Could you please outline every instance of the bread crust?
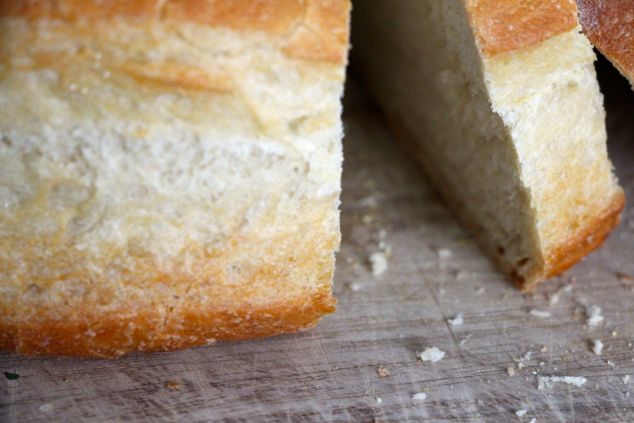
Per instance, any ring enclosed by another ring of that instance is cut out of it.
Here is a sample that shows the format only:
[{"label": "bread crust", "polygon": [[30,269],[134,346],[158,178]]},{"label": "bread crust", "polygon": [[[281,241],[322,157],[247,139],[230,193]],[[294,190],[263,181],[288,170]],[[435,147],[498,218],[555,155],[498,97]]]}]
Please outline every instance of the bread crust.
[{"label": "bread crust", "polygon": [[40,314],[34,320],[20,324],[18,338],[16,328],[5,323],[0,323],[0,333],[7,334],[0,339],[0,346],[3,350],[26,355],[65,356],[115,358],[133,351],[147,352],[172,350],[212,344],[221,340],[234,340],[263,337],[308,329],[315,326],[323,315],[333,312],[335,303],[327,286],[323,286],[310,295],[291,302],[281,301],[250,308],[219,310],[204,310],[194,307],[184,308],[170,318],[165,326],[154,308],[136,310],[132,317],[121,317],[130,311],[122,310],[102,315],[94,313],[89,306],[76,311],[78,316],[71,320],[60,319],[50,314]]},{"label": "bread crust", "polygon": [[[624,194],[622,191],[613,197],[612,201],[596,214],[594,218],[589,221],[567,240],[563,240],[549,255],[546,259],[547,273],[547,277],[552,277],[561,274],[591,252],[600,247],[607,238],[610,232],[619,225],[621,219],[621,215],[626,203]],[[530,290],[534,285],[528,284],[522,287],[525,290]]]},{"label": "bread crust", "polygon": [[630,83],[634,86],[634,3],[630,0],[612,0],[608,1],[592,0],[577,0],[579,11],[579,20],[585,33],[593,44],[617,67],[621,73],[629,79]]},{"label": "bread crust", "polygon": [[217,0],[212,2],[205,0],[140,0],[136,1],[118,0],[107,1],[91,0],[0,0],[0,17],[23,17],[29,19],[53,19],[71,22],[81,20],[87,21],[98,20],[125,19],[147,22],[156,21],[170,21],[180,23],[191,23],[248,32],[262,32],[280,39],[289,57],[305,60],[315,60],[336,63],[345,63],[347,56],[347,47],[349,31],[349,14],[351,6],[351,0]]},{"label": "bread crust", "polygon": [[531,46],[553,36],[570,30],[577,25],[576,6],[573,0],[465,0],[465,2],[477,43],[483,54],[491,56]]}]

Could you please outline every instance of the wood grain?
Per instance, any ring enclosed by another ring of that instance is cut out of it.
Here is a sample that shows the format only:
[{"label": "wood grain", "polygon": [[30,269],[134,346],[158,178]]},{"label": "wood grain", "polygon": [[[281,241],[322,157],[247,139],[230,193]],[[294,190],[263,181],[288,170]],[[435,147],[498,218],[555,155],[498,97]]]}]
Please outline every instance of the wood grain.
[{"label": "wood grain", "polygon": [[[339,300],[337,313],[325,319],[317,329],[300,334],[255,341],[227,343],[179,352],[132,356],[118,360],[29,359],[0,355],[0,371],[20,374],[18,380],[0,379],[0,422],[238,422],[352,422],[389,421],[504,422],[510,421],[565,422],[621,422],[634,420],[634,400],[629,396],[634,384],[634,281],[622,276],[634,274],[634,209],[628,205],[622,225],[601,249],[565,275],[541,287],[532,295],[521,295],[497,273],[466,232],[462,230],[410,158],[402,152],[387,131],[381,117],[363,91],[353,84],[347,90],[344,189],[342,210],[343,244],[338,259],[335,293]],[[615,88],[622,104],[609,104],[611,153],[629,198],[634,198],[634,123],[631,119],[634,99],[628,89]],[[368,254],[378,251],[382,229],[392,250],[386,273],[373,277],[368,265]],[[585,376],[588,382],[581,388],[560,384],[538,391],[537,375]],[[434,345],[447,353],[444,359],[434,364],[417,360],[416,351]],[[601,306],[605,322],[595,329],[587,328],[586,306]],[[605,345],[601,357],[591,353],[590,341],[600,339]],[[463,312],[464,324],[452,327],[447,320]],[[425,391],[427,400],[413,405],[411,396]],[[530,315],[532,309],[551,312],[549,319]],[[520,370],[516,361],[531,351],[531,357]],[[390,375],[381,377],[377,370],[383,365]],[[520,419],[514,413],[523,408],[528,412]],[[630,384],[623,383],[624,375],[633,375]],[[555,304],[551,299],[557,291],[560,297]],[[509,376],[507,368],[514,367],[515,376]]]}]

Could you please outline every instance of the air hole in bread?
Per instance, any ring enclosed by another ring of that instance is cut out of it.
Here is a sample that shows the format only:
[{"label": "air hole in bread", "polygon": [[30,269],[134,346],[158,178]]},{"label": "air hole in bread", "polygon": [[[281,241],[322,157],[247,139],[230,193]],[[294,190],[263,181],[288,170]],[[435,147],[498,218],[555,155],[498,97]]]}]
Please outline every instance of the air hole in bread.
[{"label": "air hole in bread", "polygon": [[526,257],[519,259],[516,263],[516,264],[518,267],[522,267],[526,265],[529,261],[529,258],[527,257]]}]

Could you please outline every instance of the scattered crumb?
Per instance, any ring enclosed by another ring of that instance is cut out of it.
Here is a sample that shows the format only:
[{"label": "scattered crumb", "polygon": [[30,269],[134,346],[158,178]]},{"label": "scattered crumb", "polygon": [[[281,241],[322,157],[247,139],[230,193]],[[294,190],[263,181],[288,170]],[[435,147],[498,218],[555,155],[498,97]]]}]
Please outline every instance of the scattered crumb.
[{"label": "scattered crumb", "polygon": [[362,288],[361,284],[357,282],[352,282],[348,284],[348,288],[353,292],[357,292],[361,290]]},{"label": "scattered crumb", "polygon": [[600,356],[602,352],[604,346],[601,340],[594,340],[593,343],[592,349],[593,353],[597,356]]},{"label": "scattered crumb", "polygon": [[437,251],[438,257],[440,260],[444,260],[448,259],[453,256],[451,255],[453,254],[451,250],[446,248],[439,248]]},{"label": "scattered crumb", "polygon": [[541,318],[549,318],[551,317],[551,313],[547,311],[532,309],[529,313],[530,315]]},{"label": "scattered crumb", "polygon": [[52,411],[53,407],[54,406],[50,403],[45,403],[40,406],[39,409],[40,412],[44,412],[46,413]]},{"label": "scattered crumb", "polygon": [[381,397],[376,397],[376,399],[375,400],[377,405],[381,405],[383,401]]},{"label": "scattered crumb", "polygon": [[611,336],[613,337],[617,337],[618,335],[618,331],[615,330],[611,332]]},{"label": "scattered crumb", "polygon": [[388,368],[384,366],[379,366],[377,370],[379,377],[386,377],[390,376],[390,373]]},{"label": "scattered crumb", "polygon": [[616,364],[609,360],[607,361],[607,365],[611,367],[612,368],[616,368]]},{"label": "scattered crumb", "polygon": [[420,392],[413,395],[412,400],[415,403],[423,402],[427,397],[427,394],[422,392]]},{"label": "scattered crumb", "polygon": [[371,266],[371,271],[374,276],[378,276],[382,274],[387,270],[388,264],[387,259],[384,253],[380,252],[375,252],[370,255],[369,259]]},{"label": "scattered crumb", "polygon": [[452,326],[459,326],[463,324],[464,322],[464,318],[463,313],[457,313],[454,318],[448,320],[449,324]]},{"label": "scattered crumb", "polygon": [[634,275],[622,272],[616,272],[615,274],[619,280],[619,281],[624,282],[634,282]]},{"label": "scattered crumb", "polygon": [[541,347],[540,352],[544,353],[548,351],[548,347],[546,346],[542,346],[542,349]]},{"label": "scattered crumb", "polygon": [[464,337],[466,338],[461,339],[459,343],[459,346],[463,346],[472,336],[472,335],[473,334],[469,333]]},{"label": "scattered crumb", "polygon": [[430,361],[434,363],[443,359],[446,353],[435,347],[428,347],[424,351],[416,353],[418,357],[421,361]]},{"label": "scattered crumb", "polygon": [[532,418],[529,423],[536,423],[536,418]]},{"label": "scattered crumb", "polygon": [[588,318],[587,323],[590,328],[594,328],[600,324],[604,319],[601,313],[602,312],[601,308],[595,305],[592,305],[586,309],[586,313]]},{"label": "scattered crumb", "polygon": [[624,384],[628,384],[630,379],[630,375],[625,375],[622,380]]},{"label": "scattered crumb", "polygon": [[515,374],[515,369],[512,367],[508,367],[507,370],[508,375],[510,376],[514,376]]},{"label": "scattered crumb", "polygon": [[580,387],[588,381],[584,377],[566,376],[538,376],[538,390],[552,387],[556,383],[564,383]]},{"label": "scattered crumb", "polygon": [[554,305],[558,303],[563,293],[569,293],[573,290],[573,285],[565,285],[559,289],[550,297],[549,302],[550,305]]},{"label": "scattered crumb", "polygon": [[181,384],[180,383],[176,381],[170,380],[165,383],[165,387],[172,390],[178,390],[181,388]]},{"label": "scattered crumb", "polygon": [[523,417],[527,412],[527,410],[525,409],[520,409],[515,412],[516,416],[521,417]]},{"label": "scattered crumb", "polygon": [[539,362],[539,366],[542,367],[545,365],[545,362],[541,361],[543,362]]}]

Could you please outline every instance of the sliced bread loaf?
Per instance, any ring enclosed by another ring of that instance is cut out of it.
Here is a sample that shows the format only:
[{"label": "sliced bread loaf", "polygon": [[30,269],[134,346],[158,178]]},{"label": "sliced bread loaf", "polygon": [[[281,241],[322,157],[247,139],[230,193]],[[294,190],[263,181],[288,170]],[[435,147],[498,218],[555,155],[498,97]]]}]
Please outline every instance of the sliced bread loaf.
[{"label": "sliced bread loaf", "polygon": [[590,43],[580,32],[575,4],[572,0],[451,0],[435,1],[413,0],[378,0],[356,3],[353,40],[357,69],[383,108],[393,127],[415,153],[448,202],[471,229],[485,250],[522,290],[529,290],[538,283],[565,270],[601,244],[618,221],[624,202],[624,195],[612,173],[607,155],[603,105],[593,66],[594,56]]},{"label": "sliced bread loaf", "polygon": [[113,357],[132,351],[165,350],[205,344],[220,340],[265,336],[313,327],[323,315],[335,310],[331,290],[335,252],[339,244],[339,202],[341,167],[341,103],[348,42],[349,1],[333,0],[106,1],[70,0],[27,2],[0,0],[0,252],[0,349],[17,353]]}]

